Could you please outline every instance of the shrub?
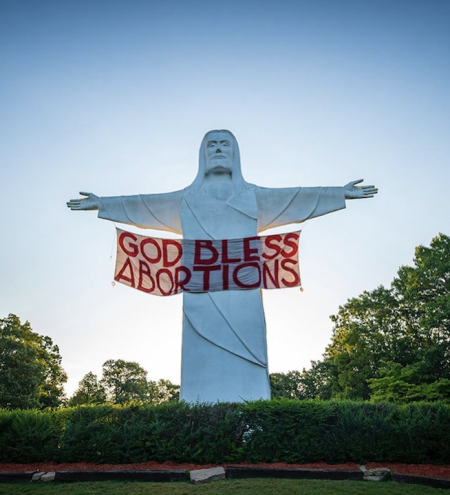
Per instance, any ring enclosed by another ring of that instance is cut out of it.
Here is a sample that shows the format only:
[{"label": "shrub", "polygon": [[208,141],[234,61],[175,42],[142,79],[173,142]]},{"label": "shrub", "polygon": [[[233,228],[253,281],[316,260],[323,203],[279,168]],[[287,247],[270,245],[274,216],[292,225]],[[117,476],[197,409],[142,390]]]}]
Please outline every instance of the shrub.
[{"label": "shrub", "polygon": [[202,464],[248,462],[279,462],[302,463],[320,461],[331,462],[425,462],[450,463],[450,405],[436,403],[418,403],[407,405],[345,401],[302,401],[282,399],[278,400],[231,404],[207,404],[165,403],[158,405],[113,405],[85,406],[42,412],[34,410],[16,411],[0,410],[0,462],[31,462],[52,460],[63,462],[132,463],[150,461],[188,462]]},{"label": "shrub", "polygon": [[48,461],[54,459],[63,435],[64,424],[58,414],[53,412],[43,412],[36,410],[16,410],[12,411],[0,410],[0,460],[4,462],[17,462],[21,463],[28,462]]}]

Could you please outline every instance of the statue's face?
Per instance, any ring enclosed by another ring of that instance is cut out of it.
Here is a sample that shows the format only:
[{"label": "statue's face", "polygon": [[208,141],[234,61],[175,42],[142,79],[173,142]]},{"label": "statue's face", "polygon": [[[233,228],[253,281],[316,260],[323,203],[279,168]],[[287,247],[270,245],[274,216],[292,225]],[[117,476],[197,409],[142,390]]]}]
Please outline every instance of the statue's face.
[{"label": "statue's face", "polygon": [[208,135],[206,143],[206,165],[205,174],[207,175],[217,173],[232,173],[233,155],[233,147],[231,138],[229,134],[222,132],[213,132]]}]

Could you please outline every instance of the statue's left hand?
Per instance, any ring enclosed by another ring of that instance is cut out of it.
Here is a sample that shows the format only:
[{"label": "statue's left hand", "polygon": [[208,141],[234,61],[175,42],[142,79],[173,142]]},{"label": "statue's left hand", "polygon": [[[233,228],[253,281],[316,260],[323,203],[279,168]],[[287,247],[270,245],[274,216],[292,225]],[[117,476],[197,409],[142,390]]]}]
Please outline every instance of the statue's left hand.
[{"label": "statue's left hand", "polygon": [[80,192],[80,194],[88,197],[82,198],[72,199],[66,203],[68,207],[72,210],[98,210],[100,205],[100,201],[99,197],[92,193],[86,192]]},{"label": "statue's left hand", "polygon": [[356,184],[362,183],[364,179],[359,179],[361,180],[352,181],[343,187],[346,199],[362,199],[375,197],[373,196],[378,193],[378,189],[373,185],[365,186],[356,186]]}]

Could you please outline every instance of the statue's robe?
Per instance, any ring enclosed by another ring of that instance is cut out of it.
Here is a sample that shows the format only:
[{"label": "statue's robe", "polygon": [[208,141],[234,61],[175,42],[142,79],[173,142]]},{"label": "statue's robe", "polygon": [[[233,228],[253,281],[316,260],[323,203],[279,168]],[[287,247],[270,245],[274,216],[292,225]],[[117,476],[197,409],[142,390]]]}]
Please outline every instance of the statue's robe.
[{"label": "statue's robe", "polygon": [[[269,399],[270,395],[265,319],[260,289],[197,293],[183,293],[182,377],[180,398],[189,402],[241,401],[246,400]],[[264,188],[247,184],[244,190],[227,201],[221,201],[206,194],[204,187],[194,190],[190,187],[171,193],[101,198],[100,218],[144,228],[175,232],[189,239],[229,239],[255,236],[259,232],[286,224],[297,223],[344,208],[346,199],[342,187],[293,188]]]}]

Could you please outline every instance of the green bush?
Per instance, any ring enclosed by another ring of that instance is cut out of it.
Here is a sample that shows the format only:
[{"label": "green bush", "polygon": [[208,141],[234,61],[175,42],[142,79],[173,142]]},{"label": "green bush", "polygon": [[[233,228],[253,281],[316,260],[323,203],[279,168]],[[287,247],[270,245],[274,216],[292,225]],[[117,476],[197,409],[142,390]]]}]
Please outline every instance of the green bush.
[{"label": "green bush", "polygon": [[111,405],[85,406],[43,412],[32,410],[0,411],[0,462],[30,462],[54,460],[60,462],[131,463],[150,461],[186,462],[203,464],[249,462],[280,462],[301,463],[319,461],[336,462],[425,462],[450,463],[450,406],[442,403],[418,403],[407,405],[345,401],[302,401],[282,399],[278,400],[231,404],[224,403],[213,405],[204,404],[168,403],[140,406],[136,405],[118,406]]},{"label": "green bush", "polygon": [[55,412],[43,412],[36,410],[16,410],[12,411],[0,410],[0,461],[7,462],[33,462],[53,460],[58,450],[59,445],[63,436],[64,424]]},{"label": "green bush", "polygon": [[118,416],[120,409],[118,406],[108,405],[100,406],[82,406],[70,409],[60,411],[65,420],[65,425],[64,434],[55,457],[56,460],[62,462],[79,462],[83,461],[90,462],[106,463],[111,462],[121,462],[120,454],[115,443],[115,439],[118,426]]},{"label": "green bush", "polygon": [[242,455],[241,461],[254,462],[309,462],[320,461],[324,459],[324,438],[329,432],[335,422],[334,413],[327,402],[315,401],[299,401],[283,399],[279,400],[264,401],[249,403],[242,407],[243,417],[246,428],[243,440]]},{"label": "green bush", "polygon": [[239,445],[240,439],[235,437],[239,429],[240,417],[236,406],[231,404],[219,404],[214,406],[199,404],[190,406],[185,403],[167,403],[156,406],[139,407],[132,410],[123,410],[121,436],[119,444],[122,451],[128,462],[137,462],[145,460],[203,463],[221,463],[232,457],[235,446]]}]

